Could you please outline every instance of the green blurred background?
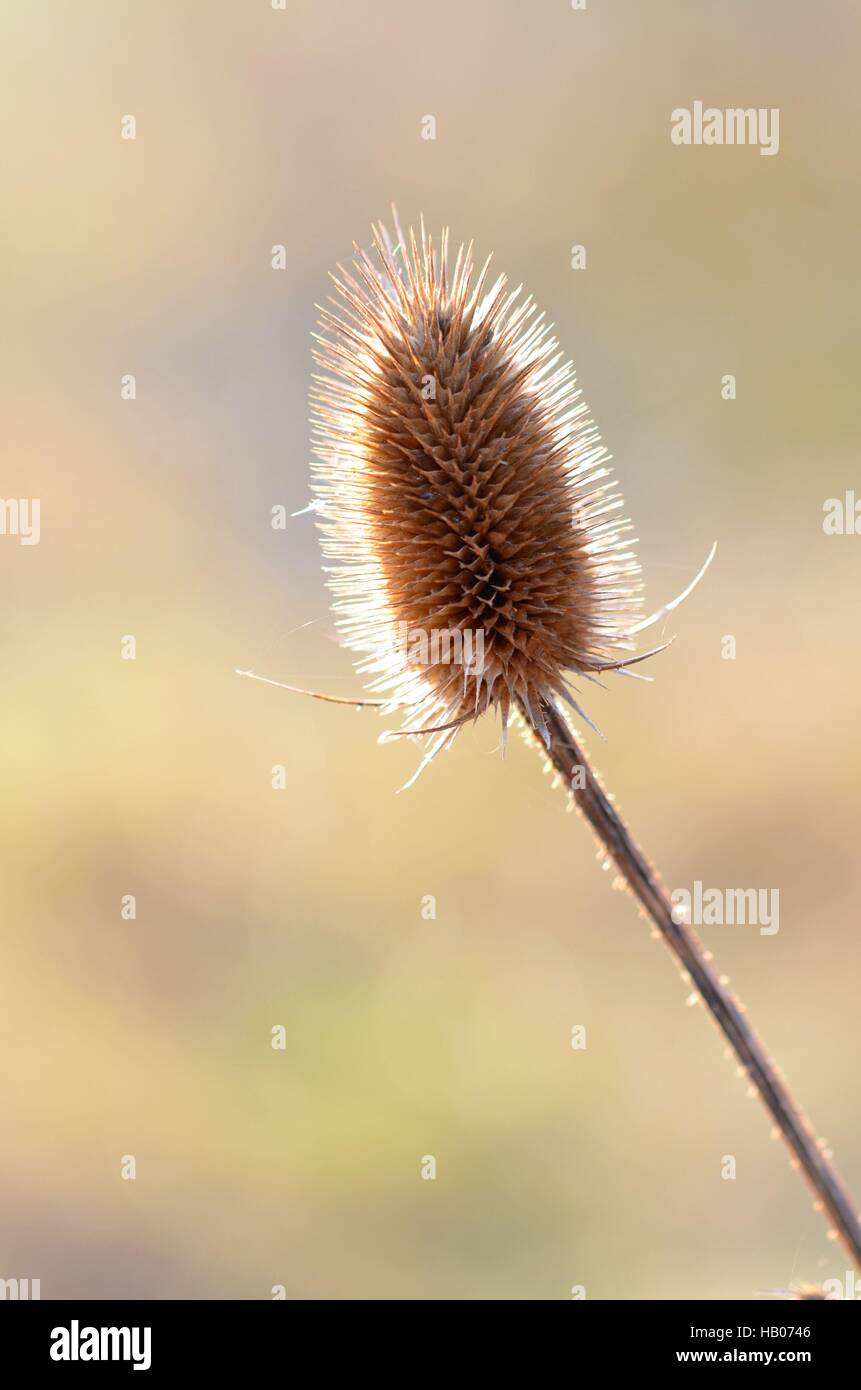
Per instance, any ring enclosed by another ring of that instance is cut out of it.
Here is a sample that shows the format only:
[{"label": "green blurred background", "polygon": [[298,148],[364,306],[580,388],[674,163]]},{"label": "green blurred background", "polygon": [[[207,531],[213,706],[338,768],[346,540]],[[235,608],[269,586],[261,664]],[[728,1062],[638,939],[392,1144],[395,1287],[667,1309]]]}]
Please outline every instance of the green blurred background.
[{"label": "green blurred background", "polygon": [[[861,538],[823,535],[822,502],[858,485],[859,12],[841,3],[603,3],[353,0],[170,0],[8,3],[3,43],[4,497],[41,497],[41,544],[0,537],[4,623],[0,1110],[3,1114],[1,1276],[42,1278],[42,1297],[267,1298],[276,1283],[292,1298],[565,1299],[581,1283],[590,1298],[754,1297],[798,1279],[842,1278],[847,1264],[710,1026],[629,899],[611,891],[591,838],[518,738],[501,761],[496,727],[467,731],[408,794],[395,796],[420,757],[415,744],[376,745],[380,721],[236,678],[235,667],[344,695],[360,684],[334,639],[312,516],[272,530],[270,508],[307,504],[309,336],[332,269],[395,199],[403,218],[447,224],[537,297],[574,361],[635,520],[651,608],[682,589],[716,538],[720,554],[700,589],[666,627],[678,640],[653,666],[654,686],[619,680],[590,694],[594,756],[668,884],[780,888],[780,931],[702,929],[855,1191],[861,1191],[858,1097],[858,579]],[[780,108],[780,152],[672,146],[668,113],[694,102]],[[137,400],[120,400],[122,374],[136,374]],[[137,661],[120,660],[122,635],[137,636]],[[571,245],[587,246],[587,270],[570,269]],[[738,400],[721,400],[723,374],[737,375]],[[570,1049],[573,1025],[587,1026],[587,1050]],[[137,140],[119,138],[123,115],[136,116]],[[736,1156],[737,1180],[720,1179],[723,1155]],[[437,117],[437,140],[420,139],[425,114]],[[137,921],[119,915],[127,893],[137,895]],[[269,265],[277,243],[287,245],[286,272]],[[425,1154],[437,1159],[437,1181],[420,1179]],[[271,789],[272,765],[286,766],[286,790]],[[136,1156],[136,1181],[120,1178],[124,1154]],[[424,894],[436,896],[436,921],[421,918]]]}]

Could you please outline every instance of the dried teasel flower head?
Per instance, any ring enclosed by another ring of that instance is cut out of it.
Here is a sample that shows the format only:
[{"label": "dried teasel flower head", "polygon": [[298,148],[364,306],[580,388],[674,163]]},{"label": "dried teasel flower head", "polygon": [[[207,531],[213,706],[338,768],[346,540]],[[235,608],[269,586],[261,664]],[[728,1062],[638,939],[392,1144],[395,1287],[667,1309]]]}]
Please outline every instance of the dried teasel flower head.
[{"label": "dried teasel flower head", "polygon": [[475,279],[472,247],[460,248],[450,272],[446,229],[438,253],[422,222],[420,239],[404,237],[395,215],[396,241],[382,224],[374,228],[374,259],[356,246],[352,274],[340,268],[334,312],[323,308],[315,358],[321,369],[312,391],[315,437],[313,473],[316,499],[341,637],[361,657],[357,669],[371,678],[367,688],[384,696],[383,711],[408,708],[410,731],[435,735],[425,763],[454,737],[458,725],[496,707],[505,730],[513,705],[547,742],[543,705],[561,696],[579,711],[568,682],[631,664],[640,601],[639,569],[602,444],[575,382],[575,372],[530,299],[508,291],[504,275],[487,288],[488,260]]}]

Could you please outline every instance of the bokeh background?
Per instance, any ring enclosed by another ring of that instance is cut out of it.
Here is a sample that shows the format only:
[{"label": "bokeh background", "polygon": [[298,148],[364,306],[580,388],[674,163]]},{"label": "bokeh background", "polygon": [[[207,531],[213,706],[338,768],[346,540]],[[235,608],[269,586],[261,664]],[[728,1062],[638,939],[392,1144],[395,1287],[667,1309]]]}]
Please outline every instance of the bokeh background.
[{"label": "bokeh background", "polygon": [[[271,507],[307,504],[309,336],[332,269],[390,205],[468,240],[538,298],[574,361],[634,516],[652,608],[682,589],[717,539],[719,555],[703,585],[665,629],[678,640],[653,666],[654,685],[618,681],[591,694],[592,753],[669,885],[779,888],[780,933],[705,927],[704,933],[856,1192],[861,1191],[861,1121],[858,1110],[860,537],[823,534],[823,501],[858,486],[859,13],[837,0],[681,3],[461,0],[293,0],[280,12],[267,0],[9,1],[3,46],[4,496],[42,499],[41,544],[0,537],[3,607],[2,976],[0,980],[1,1276],[41,1278],[43,1297],[251,1298],[378,1299],[567,1299],[576,1283],[592,1298],[758,1297],[796,1281],[843,1277],[846,1264],[760,1110],[631,901],[611,888],[590,836],[518,738],[501,761],[496,728],[468,730],[411,792],[395,796],[420,756],[415,744],[376,745],[379,720],[236,678],[237,667],[345,696],[360,683],[334,638],[311,515],[272,530]],[[668,113],[697,99],[716,106],[779,107],[781,151],[672,146]],[[587,269],[570,269],[571,245],[587,246]],[[721,400],[723,374],[737,375],[737,400]],[[137,376],[137,400],[120,399],[124,373]],[[122,635],[137,637],[137,660],[120,659]],[[587,1026],[587,1050],[571,1051],[573,1025]],[[120,900],[137,896],[137,920],[121,920]],[[270,268],[274,244],[287,246],[286,271]],[[419,1177],[425,1154],[439,1164],[435,1183]],[[137,118],[136,141],[119,138],[125,114]],[[286,766],[286,790],[271,789],[272,765]],[[737,1180],[720,1179],[725,1154],[736,1156]],[[437,140],[420,138],[424,115],[436,116]]]}]

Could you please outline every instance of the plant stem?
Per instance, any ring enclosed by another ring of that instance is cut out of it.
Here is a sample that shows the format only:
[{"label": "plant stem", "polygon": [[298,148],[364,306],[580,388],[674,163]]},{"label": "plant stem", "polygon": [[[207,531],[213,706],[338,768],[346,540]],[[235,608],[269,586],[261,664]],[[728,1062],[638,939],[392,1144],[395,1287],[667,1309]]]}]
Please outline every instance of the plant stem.
[{"label": "plant stem", "polygon": [[[861,1271],[861,1221],[849,1194],[809,1124],[791,1096],[776,1067],[751,1028],[738,1001],[727,991],[691,926],[674,920],[671,898],[618,813],[563,715],[553,705],[544,703],[542,709],[551,738],[549,750],[531,727],[531,720],[522,705],[520,711],[528,729],[551,762],[639,903],[652,921],[733,1050],[785,1140],[795,1166],[800,1167],[853,1263]],[[583,787],[573,784],[578,768],[582,768]]]}]

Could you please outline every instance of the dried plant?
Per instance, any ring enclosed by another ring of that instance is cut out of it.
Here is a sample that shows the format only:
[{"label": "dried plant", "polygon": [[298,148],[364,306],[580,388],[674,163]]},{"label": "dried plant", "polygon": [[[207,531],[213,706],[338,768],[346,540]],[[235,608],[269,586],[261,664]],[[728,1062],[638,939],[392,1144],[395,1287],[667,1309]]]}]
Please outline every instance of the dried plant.
[{"label": "dried plant", "polygon": [[[487,289],[487,261],[473,283],[472,247],[459,251],[449,277],[446,231],[438,255],[425,230],[405,238],[395,218],[396,242],[382,225],[373,232],[377,262],[357,247],[352,274],[341,269],[334,312],[323,309],[313,399],[316,428],[314,479],[339,628],[377,699],[337,701],[405,713],[405,732],[430,739],[417,776],[465,723],[495,709],[505,732],[512,715],[543,752],[729,1043],[852,1260],[861,1268],[861,1223],[830,1160],[689,924],[677,921],[669,895],[600,782],[561,706],[564,701],[588,724],[571,683],[612,671],[621,675],[662,648],[637,654],[635,638],[681,603],[704,572],[671,604],[642,619],[639,569],[597,432],[541,315],[501,278]],[[459,635],[482,632],[482,661],[415,663],[401,635],[442,631]]]}]

